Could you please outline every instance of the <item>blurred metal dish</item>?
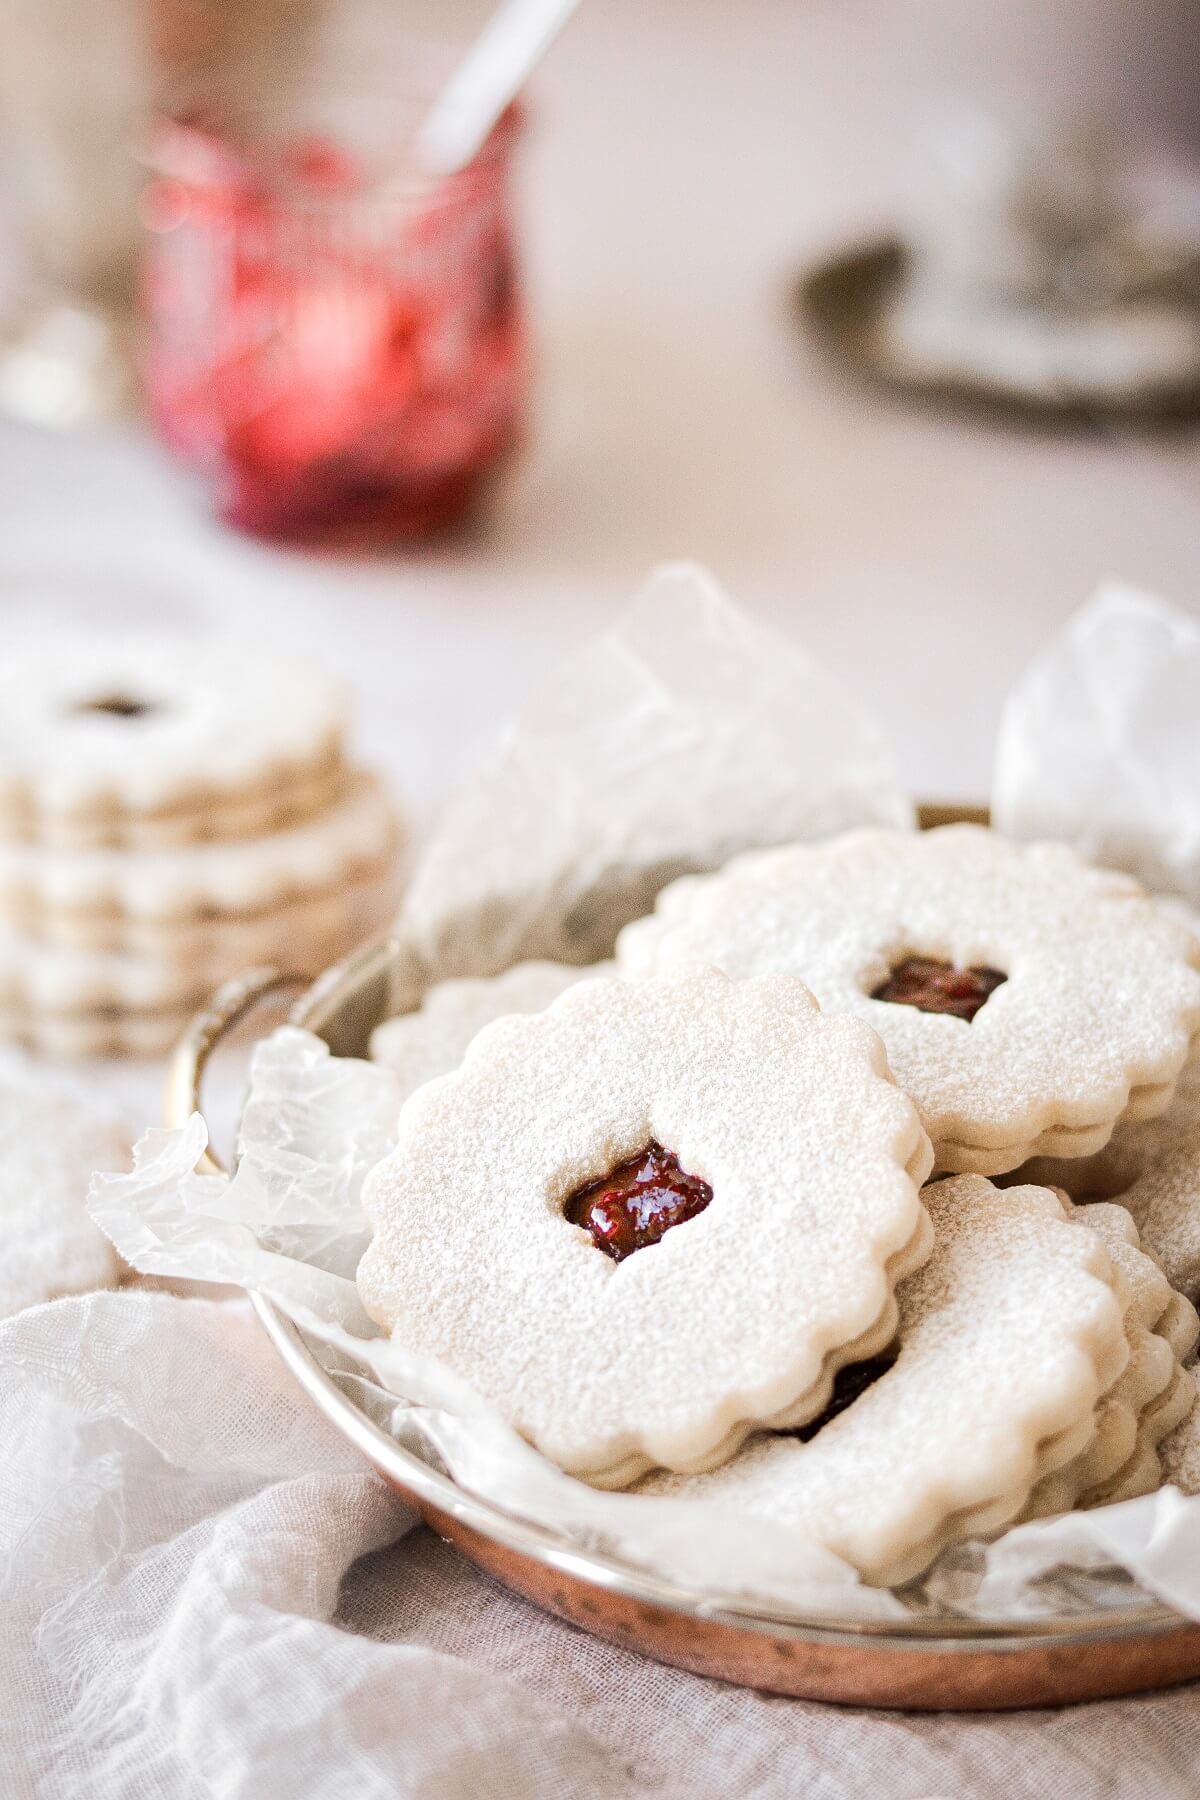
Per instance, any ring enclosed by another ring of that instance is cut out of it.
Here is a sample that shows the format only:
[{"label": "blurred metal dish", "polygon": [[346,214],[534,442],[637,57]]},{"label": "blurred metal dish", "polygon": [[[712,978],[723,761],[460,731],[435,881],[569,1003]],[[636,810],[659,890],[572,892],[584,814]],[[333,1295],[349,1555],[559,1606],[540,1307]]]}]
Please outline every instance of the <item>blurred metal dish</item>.
[{"label": "blurred metal dish", "polygon": [[999,423],[1054,426],[1185,422],[1200,414],[1200,384],[1149,385],[1126,396],[1067,388],[1036,393],[986,376],[952,376],[901,369],[886,353],[879,325],[904,279],[909,257],[902,239],[887,237],[847,248],[805,272],[794,285],[793,303],[805,325],[824,348],[853,372],[888,390],[937,406],[980,413]]},{"label": "blurred metal dish", "polygon": [[[507,1587],[589,1632],[663,1662],[737,1684],[806,1699],[915,1710],[1012,1709],[1128,1694],[1200,1678],[1200,1627],[1153,1601],[1133,1601],[1124,1608],[1011,1622],[923,1616],[904,1621],[829,1623],[786,1613],[712,1606],[631,1565],[606,1556],[565,1547],[548,1530],[519,1521],[460,1487],[390,1439],[335,1385],[297,1329],[269,1299],[257,1293],[251,1301],[275,1349],[318,1409],[443,1538]],[[324,973],[293,1006],[289,1018],[323,1038],[337,1055],[365,1055],[371,1029],[384,1014],[395,944],[387,939]],[[263,968],[224,986],[188,1029],[175,1052],[165,1095],[166,1122],[177,1126],[199,1107],[203,1069],[216,1048],[264,997],[297,984],[277,970]],[[978,808],[923,807],[922,825],[987,818]]]}]

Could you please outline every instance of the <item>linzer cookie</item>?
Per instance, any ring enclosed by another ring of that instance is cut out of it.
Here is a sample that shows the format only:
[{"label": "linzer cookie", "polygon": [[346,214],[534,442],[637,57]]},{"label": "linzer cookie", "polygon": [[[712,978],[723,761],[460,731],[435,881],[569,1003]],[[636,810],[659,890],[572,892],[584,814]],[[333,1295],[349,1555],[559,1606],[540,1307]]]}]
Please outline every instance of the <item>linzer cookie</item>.
[{"label": "linzer cookie", "polygon": [[[306,952],[317,931],[329,942],[367,906],[373,923],[381,908],[370,896],[373,885],[384,884],[383,906],[393,901],[398,827],[395,812],[378,778],[360,771],[347,771],[336,797],[317,815],[263,836],[203,842],[171,849],[102,848],[64,852],[37,845],[0,843],[0,917],[27,935],[72,948],[124,951],[148,950],[193,969],[203,942],[221,952],[240,932],[243,948],[258,942],[274,955],[289,939]],[[285,937],[277,923],[284,908],[293,909]]]},{"label": "linzer cookie", "polygon": [[[219,926],[188,939],[188,955],[162,949],[152,954],[64,948],[0,928],[0,1027],[6,1035],[52,1053],[55,1043],[87,1046],[83,1053],[121,1047],[124,1033],[113,1027],[126,1019],[139,1021],[134,1035],[139,1043],[170,1043],[187,1017],[198,1009],[220,984],[262,956],[249,957],[250,940],[234,925],[226,934]],[[286,957],[288,971],[313,977],[384,920],[393,890],[384,887],[377,896],[361,896],[362,910],[352,915],[338,907],[330,920],[318,911],[309,922],[285,911],[271,930],[264,921],[254,929],[264,952],[272,936],[271,959]],[[156,1017],[164,1022],[161,1035],[150,1022]],[[98,1028],[89,1036],[88,1020]]]},{"label": "linzer cookie", "polygon": [[1174,1291],[1158,1264],[1142,1248],[1134,1221],[1122,1206],[1107,1204],[1076,1208],[1062,1195],[1070,1219],[1101,1238],[1128,1285],[1129,1299],[1124,1324],[1130,1355],[1125,1370],[1097,1407],[1095,1436],[1076,1459],[1038,1484],[1022,1517],[1036,1517],[1078,1506],[1090,1506],[1132,1498],[1158,1487],[1161,1476],[1159,1445],[1181,1420],[1191,1400],[1183,1364],[1200,1335],[1200,1323],[1192,1306]]},{"label": "linzer cookie", "polygon": [[582,968],[546,961],[521,963],[498,977],[454,979],[435,984],[416,1011],[385,1021],[371,1034],[370,1057],[394,1070],[404,1098],[427,1080],[457,1068],[479,1029],[506,1015],[540,1012],[577,981],[611,972],[609,963]]},{"label": "linzer cookie", "polygon": [[980,1177],[964,1176],[933,1183],[923,1194],[934,1228],[933,1254],[898,1287],[899,1321],[895,1344],[866,1371],[844,1370],[852,1397],[800,1432],[754,1436],[735,1459],[713,1472],[689,1478],[656,1474],[640,1484],[639,1493],[700,1499],[796,1528],[854,1565],[869,1582],[892,1586],[917,1576],[947,1544],[998,1530],[1018,1516],[1041,1479],[1081,1455],[1094,1437],[1096,1404],[1121,1376],[1130,1356],[1123,1323],[1129,1291],[1098,1235],[1070,1223],[1056,1195],[1042,1188],[997,1190]]},{"label": "linzer cookie", "polygon": [[148,642],[56,634],[8,644],[0,668],[0,834],[5,838],[74,848],[109,844],[178,845],[205,839],[259,834],[312,813],[328,803],[340,780],[343,704],[339,689],[319,673],[273,659],[254,658],[241,644],[168,639]]},{"label": "linzer cookie", "polygon": [[692,969],[634,986],[612,977],[576,982],[543,1013],[500,1019],[476,1035],[459,1070],[419,1087],[402,1109],[396,1150],[369,1176],[363,1200],[375,1231],[357,1278],[367,1312],[412,1350],[439,1358],[495,1403],[512,1425],[561,1467],[598,1485],[623,1486],[652,1466],[697,1470],[726,1459],[754,1424],[803,1425],[827,1404],[839,1367],[880,1353],[895,1332],[894,1284],[927,1255],[930,1231],[917,1191],[932,1158],[914,1108],[889,1079],[880,1039],[856,1020],[824,1018],[803,983],[787,975],[734,984],[712,969]]},{"label": "linzer cookie", "polygon": [[963,825],[912,835],[880,830],[856,831],[826,843],[744,855],[716,876],[687,878],[665,890],[653,915],[626,928],[618,944],[618,967],[632,978],[695,961],[712,963],[738,978],[786,970],[804,978],[826,1012],[856,1014],[882,1034],[897,1083],[916,1100],[942,1170],[996,1174],[1015,1168],[1035,1153],[1074,1158],[1099,1151],[1118,1122],[1154,1116],[1166,1108],[1200,1022],[1200,942],[1184,922],[1165,916],[1130,877],[1091,867],[1064,845],[1014,843],[981,828]]},{"label": "linzer cookie", "polygon": [[1116,1199],[1133,1217],[1146,1245],[1157,1255],[1171,1284],[1193,1300],[1200,1299],[1200,1059],[1193,1058],[1183,1070],[1168,1110],[1156,1119],[1119,1127],[1109,1144],[1097,1156],[1074,1163],[1052,1158],[1037,1158],[1029,1164],[1027,1178],[1063,1186],[1078,1200]]},{"label": "linzer cookie", "polygon": [[[354,874],[333,887],[280,900],[272,906],[246,913],[203,912],[192,919],[169,922],[148,917],[56,912],[41,920],[29,917],[23,928],[0,924],[0,935],[19,936],[40,957],[113,956],[172,971],[206,968],[231,961],[239,969],[282,959],[298,969],[309,967],[313,944],[332,944],[335,959],[359,937],[384,926],[393,914],[398,887],[395,866],[386,866],[375,873]],[[386,842],[395,843],[394,823],[389,826]]]},{"label": "linzer cookie", "polygon": [[398,820],[381,782],[342,761],[342,701],[322,675],[287,664],[249,659],[241,646],[170,641],[125,647],[86,639],[66,644],[26,641],[5,657],[0,683],[0,1032],[48,1055],[160,1053],[221,982],[250,966],[273,962],[298,975],[315,975],[385,923],[397,901]]},{"label": "linzer cookie", "polygon": [[1200,1374],[1193,1368],[1185,1371],[1186,1391],[1186,1404],[1182,1420],[1161,1445],[1162,1474],[1165,1481],[1173,1484],[1189,1495],[1200,1495]]},{"label": "linzer cookie", "polygon": [[254,920],[185,930],[178,941],[123,951],[75,949],[47,943],[0,928],[0,1034],[46,1056],[66,1058],[95,1055],[155,1056],[172,1047],[191,1018],[222,982],[252,966],[279,962],[297,977],[314,977],[384,925],[395,892],[388,883],[375,883],[345,895],[330,908],[287,907]]}]

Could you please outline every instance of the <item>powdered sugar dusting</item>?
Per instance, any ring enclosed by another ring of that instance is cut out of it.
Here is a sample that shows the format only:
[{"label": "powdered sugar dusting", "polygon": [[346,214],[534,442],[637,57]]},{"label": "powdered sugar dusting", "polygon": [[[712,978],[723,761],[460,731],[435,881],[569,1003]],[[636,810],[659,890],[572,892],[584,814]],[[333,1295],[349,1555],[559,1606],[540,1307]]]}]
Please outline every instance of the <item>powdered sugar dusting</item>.
[{"label": "powdered sugar dusting", "polygon": [[730,1504],[744,1512],[796,1527],[850,1561],[871,1581],[890,1585],[919,1573],[943,1545],[1001,1525],[1016,1516],[1045,1467],[1040,1446],[1089,1428],[1103,1385],[1124,1362],[1124,1289],[1097,1234],[1073,1229],[1055,1195],[1041,1188],[997,1190],[980,1177],[962,1176],[932,1184],[923,1195],[935,1229],[935,1248],[928,1262],[898,1288],[900,1353],[896,1365],[807,1443],[780,1436],[758,1436],[725,1468],[689,1479],[655,1474],[637,1490]]},{"label": "powdered sugar dusting", "polygon": [[37,844],[0,842],[0,901],[6,917],[33,917],[43,932],[58,915],[115,914],[124,919],[173,925],[213,915],[250,914],[278,905],[283,899],[319,895],[335,897],[351,882],[386,867],[394,858],[399,822],[382,784],[373,774],[346,771],[339,788],[316,815],[265,834],[155,849],[139,849],[128,846],[57,850]]},{"label": "powdered sugar dusting", "polygon": [[[928,1232],[916,1187],[931,1159],[914,1108],[888,1078],[880,1040],[856,1020],[823,1018],[804,985],[787,975],[734,984],[710,969],[691,969],[635,986],[611,977],[574,984],[543,1014],[501,1019],[477,1035],[459,1071],[419,1088],[402,1110],[397,1149],[369,1178],[363,1199],[376,1231],[357,1277],[366,1310],[410,1348],[436,1355],[495,1402],[518,1429],[563,1468],[615,1485],[651,1466],[696,1467],[731,1452],[748,1420],[811,1417],[824,1402],[832,1358],[851,1343],[864,1355],[891,1334],[891,1281],[911,1269]],[[712,1186],[714,1201],[700,1214],[618,1266],[561,1216],[565,1198],[654,1140],[676,1153],[683,1168]]]},{"label": "powdered sugar dusting", "polygon": [[1189,1386],[1190,1406],[1182,1422],[1161,1444],[1161,1456],[1163,1479],[1178,1486],[1185,1494],[1200,1495],[1200,1375],[1194,1367],[1185,1373]]},{"label": "powdered sugar dusting", "polygon": [[417,1011],[385,1021],[373,1031],[370,1043],[371,1058],[396,1072],[404,1099],[424,1082],[456,1068],[479,1029],[504,1016],[540,1012],[577,981],[610,972],[611,964],[598,964],[585,968],[547,961],[529,961],[495,977],[451,979],[434,985]]},{"label": "powdered sugar dusting", "polygon": [[1189,1353],[1200,1334],[1200,1323],[1193,1309],[1174,1292],[1158,1264],[1141,1247],[1136,1225],[1124,1207],[1108,1203],[1076,1208],[1063,1196],[1072,1221],[1098,1234],[1128,1286],[1129,1302],[1124,1322],[1130,1357],[1122,1374],[1105,1395],[1097,1411],[1095,1435],[1084,1451],[1064,1468],[1039,1483],[1023,1516],[1043,1516],[1079,1505],[1088,1506],[1128,1498],[1155,1488],[1159,1480],[1158,1443],[1177,1424],[1181,1358]]},{"label": "powdered sugar dusting", "polygon": [[[1130,878],[1090,867],[1065,845],[1017,844],[978,827],[953,826],[913,835],[877,830],[855,831],[829,843],[747,855],[720,874],[668,889],[654,915],[627,928],[618,943],[618,964],[631,977],[695,960],[711,962],[740,978],[785,969],[806,979],[826,1012],[857,1014],[882,1034],[896,1080],[917,1102],[943,1168],[985,1153],[991,1174],[1019,1165],[1045,1133],[1092,1131],[1091,1137],[1043,1139],[1069,1155],[1093,1150],[1124,1112],[1135,1089],[1139,1110],[1165,1105],[1200,1021],[1200,946],[1184,922],[1165,916]],[[1007,977],[971,1022],[870,998],[899,960],[915,954],[1001,970]]]},{"label": "powdered sugar dusting", "polygon": [[[318,671],[248,653],[246,645],[173,638],[139,641],[58,632],[30,634],[7,646],[0,672],[0,817],[33,821],[35,837],[48,827],[97,826],[110,813],[131,819],[175,809],[201,813],[206,805],[284,784],[323,768],[340,750],[344,707],[339,689]],[[137,709],[127,721],[113,715],[125,703]]]}]

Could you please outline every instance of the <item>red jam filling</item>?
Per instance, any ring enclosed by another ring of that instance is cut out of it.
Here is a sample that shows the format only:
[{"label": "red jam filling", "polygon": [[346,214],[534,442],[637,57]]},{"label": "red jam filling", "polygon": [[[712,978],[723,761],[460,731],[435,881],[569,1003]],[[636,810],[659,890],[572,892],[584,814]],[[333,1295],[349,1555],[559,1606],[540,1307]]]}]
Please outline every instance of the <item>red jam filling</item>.
[{"label": "red jam filling", "polygon": [[883,1356],[844,1366],[836,1374],[830,1399],[822,1413],[802,1426],[780,1434],[794,1437],[805,1442],[809,1441],[831,1420],[846,1410],[870,1387],[893,1366],[895,1358]]},{"label": "red jam filling", "polygon": [[894,968],[885,981],[872,992],[872,998],[889,1003],[911,1006],[926,1012],[949,1014],[970,1023],[990,996],[1008,977],[1002,972],[988,966],[977,966],[961,969],[940,960],[920,957],[908,957]]},{"label": "red jam filling", "polygon": [[659,1242],[665,1232],[702,1212],[713,1198],[711,1186],[683,1170],[674,1154],[652,1141],[636,1156],[617,1166],[605,1177],[575,1191],[564,1204],[566,1220],[587,1230],[596,1246],[618,1263],[640,1249]]}]

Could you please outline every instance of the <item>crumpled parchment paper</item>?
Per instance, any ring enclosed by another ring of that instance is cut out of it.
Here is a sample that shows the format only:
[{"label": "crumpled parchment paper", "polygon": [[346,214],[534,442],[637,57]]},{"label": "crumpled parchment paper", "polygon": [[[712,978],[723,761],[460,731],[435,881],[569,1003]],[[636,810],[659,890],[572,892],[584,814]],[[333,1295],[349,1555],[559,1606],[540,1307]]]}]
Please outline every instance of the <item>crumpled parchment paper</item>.
[{"label": "crumpled parchment paper", "polygon": [[1150,594],[1112,582],[1101,587],[1033,661],[1014,688],[1003,711],[995,755],[992,804],[994,824],[1005,833],[1022,838],[1056,838],[1073,842],[1088,858],[1132,872],[1153,889],[1177,894],[1200,907],[1200,626],[1195,617]]},{"label": "crumpled parchment paper", "polygon": [[[659,889],[680,874],[719,867],[741,849],[826,836],[859,824],[913,825],[912,804],[900,787],[880,734],[853,700],[786,638],[735,608],[707,572],[690,563],[661,567],[617,624],[566,662],[501,741],[494,758],[452,804],[415,870],[397,927],[416,964],[416,985],[453,975],[490,975],[532,957],[585,965],[609,956],[619,927],[649,910]],[[407,1010],[414,996],[406,981],[395,992],[393,1011]]]}]

